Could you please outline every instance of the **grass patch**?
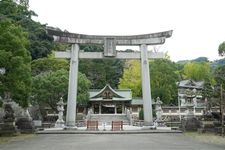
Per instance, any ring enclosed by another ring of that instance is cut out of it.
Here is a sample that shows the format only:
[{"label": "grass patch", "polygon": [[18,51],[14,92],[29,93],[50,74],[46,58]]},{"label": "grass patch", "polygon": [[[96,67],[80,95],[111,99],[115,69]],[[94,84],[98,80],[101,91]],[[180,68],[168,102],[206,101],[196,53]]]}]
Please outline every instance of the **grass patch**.
[{"label": "grass patch", "polygon": [[29,139],[35,136],[35,134],[19,134],[15,135],[12,135],[0,136],[0,144],[10,143],[16,141],[20,141]]},{"label": "grass patch", "polygon": [[225,145],[225,138],[221,136],[213,134],[214,133],[200,133],[202,134],[195,132],[185,132],[184,135],[191,137],[199,141],[206,143],[211,143],[216,144]]}]

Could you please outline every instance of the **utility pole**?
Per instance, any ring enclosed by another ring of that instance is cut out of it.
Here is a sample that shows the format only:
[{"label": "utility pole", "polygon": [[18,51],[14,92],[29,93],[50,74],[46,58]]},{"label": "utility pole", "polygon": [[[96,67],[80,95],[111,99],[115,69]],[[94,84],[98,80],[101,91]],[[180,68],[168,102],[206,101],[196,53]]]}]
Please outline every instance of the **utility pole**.
[{"label": "utility pole", "polygon": [[223,89],[222,84],[220,85],[221,93],[220,91],[221,97],[221,132],[223,138],[224,136],[224,108],[223,95]]}]

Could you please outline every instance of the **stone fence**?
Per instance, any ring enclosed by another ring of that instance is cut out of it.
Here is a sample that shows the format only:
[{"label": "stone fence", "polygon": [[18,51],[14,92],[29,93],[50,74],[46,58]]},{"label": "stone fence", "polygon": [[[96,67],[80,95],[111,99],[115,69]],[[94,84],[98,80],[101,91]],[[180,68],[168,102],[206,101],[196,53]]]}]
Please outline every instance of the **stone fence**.
[{"label": "stone fence", "polygon": [[[163,108],[162,106],[163,112],[162,116],[180,116],[178,115],[185,116],[187,113],[187,108],[185,107],[181,107],[179,110],[179,107],[175,106],[164,106]],[[202,116],[204,114],[205,108],[206,107],[196,107],[198,108],[193,108],[193,112],[195,116]],[[215,112],[219,112],[219,108],[217,107],[215,107],[211,109],[213,110],[211,111]]]}]

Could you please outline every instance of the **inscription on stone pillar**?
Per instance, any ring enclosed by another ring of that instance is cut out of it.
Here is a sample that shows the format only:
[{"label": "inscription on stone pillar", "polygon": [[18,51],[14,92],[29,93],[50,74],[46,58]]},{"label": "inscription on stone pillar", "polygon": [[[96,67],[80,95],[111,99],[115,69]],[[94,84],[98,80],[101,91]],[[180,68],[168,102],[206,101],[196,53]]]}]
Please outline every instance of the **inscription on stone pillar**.
[{"label": "inscription on stone pillar", "polygon": [[107,57],[115,57],[116,55],[116,42],[115,38],[105,38],[104,41],[104,56]]}]

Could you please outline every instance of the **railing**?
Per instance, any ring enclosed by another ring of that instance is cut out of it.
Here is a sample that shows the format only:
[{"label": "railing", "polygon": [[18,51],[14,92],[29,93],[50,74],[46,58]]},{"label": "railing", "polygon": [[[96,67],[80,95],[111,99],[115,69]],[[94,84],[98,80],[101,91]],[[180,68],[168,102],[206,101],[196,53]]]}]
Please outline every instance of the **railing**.
[{"label": "railing", "polygon": [[[187,115],[187,112],[185,111],[179,112],[179,110],[178,110],[175,112],[170,110],[166,112],[164,112],[163,111],[162,116],[179,116],[179,115],[183,116]],[[194,110],[193,109],[193,114],[196,116],[202,116],[204,113],[202,109],[199,113],[199,110],[198,112]]]}]

